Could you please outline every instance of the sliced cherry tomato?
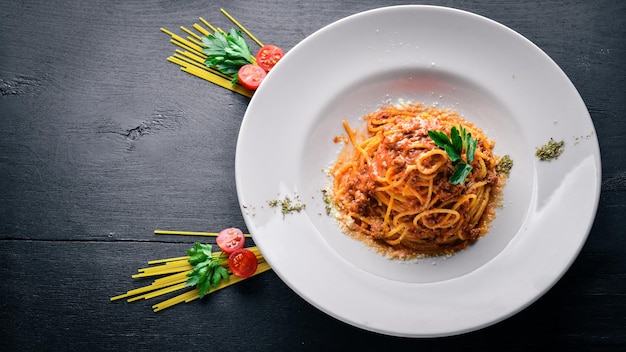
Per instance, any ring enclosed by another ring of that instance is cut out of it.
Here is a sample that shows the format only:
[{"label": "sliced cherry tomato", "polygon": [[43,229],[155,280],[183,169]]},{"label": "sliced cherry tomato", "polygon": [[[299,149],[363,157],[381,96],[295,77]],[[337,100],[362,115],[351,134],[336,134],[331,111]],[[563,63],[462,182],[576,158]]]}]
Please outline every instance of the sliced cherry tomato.
[{"label": "sliced cherry tomato", "polygon": [[269,72],[284,55],[284,53],[282,49],[274,45],[265,45],[257,52],[256,57],[257,64],[265,70]]},{"label": "sliced cherry tomato", "polygon": [[255,254],[251,251],[247,249],[240,249],[230,254],[228,261],[228,265],[230,269],[235,275],[240,277],[245,278],[249,277],[253,275],[257,269],[258,265],[258,261]]},{"label": "sliced cherry tomato", "polygon": [[241,85],[246,88],[252,90],[256,90],[264,79],[266,75],[266,71],[258,65],[247,64],[241,67],[238,72],[238,80]]},{"label": "sliced cherry tomato", "polygon": [[243,248],[245,240],[245,236],[241,230],[237,228],[226,228],[219,232],[217,237],[216,242],[219,248],[225,253],[229,254],[239,249]]}]

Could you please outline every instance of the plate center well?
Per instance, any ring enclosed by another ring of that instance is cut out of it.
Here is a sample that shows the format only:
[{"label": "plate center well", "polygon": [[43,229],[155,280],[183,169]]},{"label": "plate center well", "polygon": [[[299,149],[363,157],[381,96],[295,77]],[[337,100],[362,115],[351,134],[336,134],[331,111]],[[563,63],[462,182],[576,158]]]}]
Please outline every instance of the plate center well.
[{"label": "plate center well", "polygon": [[[360,269],[377,276],[392,280],[415,283],[439,282],[461,276],[476,270],[497,256],[518,233],[529,208],[532,191],[532,161],[524,150],[528,150],[519,134],[514,117],[497,99],[480,85],[453,74],[429,68],[419,69],[400,69],[373,74],[349,86],[331,102],[319,108],[301,153],[297,185],[303,199],[312,200],[307,206],[307,213],[318,233],[339,255]],[[345,133],[341,121],[346,119],[353,128],[363,128],[362,116],[378,109],[381,105],[402,102],[416,102],[457,111],[467,120],[472,122],[482,129],[488,137],[496,141],[495,153],[499,155],[509,154],[516,164],[504,191],[503,206],[497,210],[497,217],[492,223],[491,230],[473,246],[452,256],[427,258],[408,261],[390,260],[340,231],[335,219],[326,214],[322,191],[331,180],[325,172],[334,162],[343,145],[332,142],[335,137]]]}]

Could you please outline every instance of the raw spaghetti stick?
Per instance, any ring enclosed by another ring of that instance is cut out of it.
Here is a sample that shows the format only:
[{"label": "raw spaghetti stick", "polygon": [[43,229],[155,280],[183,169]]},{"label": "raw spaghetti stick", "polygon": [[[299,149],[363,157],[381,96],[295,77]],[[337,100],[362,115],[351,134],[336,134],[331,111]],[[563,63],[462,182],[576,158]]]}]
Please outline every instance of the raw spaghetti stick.
[{"label": "raw spaghetti stick", "polygon": [[202,51],[202,46],[197,45],[171,32],[164,28],[161,28],[161,31],[169,35],[170,35],[172,43],[184,49],[193,51],[203,56]]},{"label": "raw spaghetti stick", "polygon": [[[205,18],[199,17],[199,20],[210,29],[213,33],[217,31],[217,29],[204,19]],[[208,36],[208,33],[207,34]]]},{"label": "raw spaghetti stick", "polygon": [[[161,230],[160,230],[154,230],[154,234],[169,235],[183,235],[198,236],[202,236],[215,237],[219,234],[218,233],[206,232],[184,231]],[[245,237],[251,237],[251,235],[249,234],[244,234]]]},{"label": "raw spaghetti stick", "polygon": [[196,23],[194,23],[193,27],[199,32],[203,35],[206,36],[208,36],[212,34],[200,25]]},{"label": "raw spaghetti stick", "polygon": [[182,30],[197,40],[200,41],[202,40],[202,38],[194,32],[190,30],[183,26],[180,26],[181,31]]},{"label": "raw spaghetti stick", "polygon": [[250,98],[252,97],[253,93],[252,91],[248,90],[237,84],[233,86],[231,82],[221,77],[201,69],[194,66],[181,66],[181,70],[185,72],[193,75],[197,77],[208,81],[217,85],[235,92]]},{"label": "raw spaghetti stick", "polygon": [[177,274],[173,275],[167,277],[162,280],[156,280],[150,285],[135,289],[131,290],[124,294],[112,297],[110,300],[113,301],[121,299],[135,296],[141,294],[159,289],[173,285],[187,280],[187,272],[183,272],[182,275]]},{"label": "raw spaghetti stick", "polygon": [[261,47],[264,45],[246,29],[237,21],[229,14],[223,9],[221,9],[221,12],[239,28],[245,33],[256,43]]},{"label": "raw spaghetti stick", "polygon": [[148,264],[156,264],[163,263],[171,261],[187,260],[190,257],[188,256],[184,256],[180,257],[168,258],[163,259],[155,260],[148,261]]}]

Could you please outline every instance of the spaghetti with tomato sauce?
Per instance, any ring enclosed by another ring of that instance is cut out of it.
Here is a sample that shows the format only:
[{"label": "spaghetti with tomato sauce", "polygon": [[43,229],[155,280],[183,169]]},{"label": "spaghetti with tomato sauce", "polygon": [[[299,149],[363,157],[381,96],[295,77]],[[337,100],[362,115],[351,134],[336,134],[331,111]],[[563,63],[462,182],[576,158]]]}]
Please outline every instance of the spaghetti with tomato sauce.
[{"label": "spaghetti with tomato sauce", "polygon": [[[378,110],[363,117],[366,127],[364,132],[354,131],[345,120],[343,124],[347,134],[347,142],[330,171],[333,185],[326,190],[330,206],[345,233],[366,243],[385,255],[397,259],[407,259],[426,256],[449,255],[466,248],[486,233],[495,213],[507,175],[496,171],[498,159],[493,153],[495,143],[484,135],[481,129],[459,116],[455,111],[435,108],[416,103],[383,106]],[[478,140],[470,173],[462,184],[451,184],[450,179],[454,169],[453,163],[444,150],[435,145],[428,135],[429,130],[441,131],[449,136],[452,127],[461,125]]]}]

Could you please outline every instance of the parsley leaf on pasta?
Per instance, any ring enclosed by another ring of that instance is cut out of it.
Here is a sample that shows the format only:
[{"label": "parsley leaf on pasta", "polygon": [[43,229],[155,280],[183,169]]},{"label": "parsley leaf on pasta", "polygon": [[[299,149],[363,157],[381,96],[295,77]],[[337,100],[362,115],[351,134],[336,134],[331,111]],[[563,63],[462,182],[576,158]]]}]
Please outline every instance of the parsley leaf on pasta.
[{"label": "parsley leaf on pasta", "polygon": [[472,166],[463,162],[460,162],[456,164],[455,170],[450,179],[450,183],[453,184],[463,184],[466,178],[472,170]]},{"label": "parsley leaf on pasta", "polygon": [[457,149],[454,148],[454,145],[450,138],[444,133],[439,131],[431,130],[427,132],[428,134],[435,144],[446,151],[451,160],[454,162],[461,158],[460,153],[457,152]]},{"label": "parsley leaf on pasta", "polygon": [[[437,146],[445,150],[448,156],[455,166],[455,170],[450,179],[450,184],[463,184],[466,178],[470,173],[472,169],[471,163],[474,159],[474,155],[476,150],[478,139],[473,139],[471,135],[463,126],[459,125],[459,130],[454,125],[451,129],[449,138],[444,132],[432,130],[427,131],[429,136]],[[464,150],[466,156],[464,160],[462,156]]]}]

